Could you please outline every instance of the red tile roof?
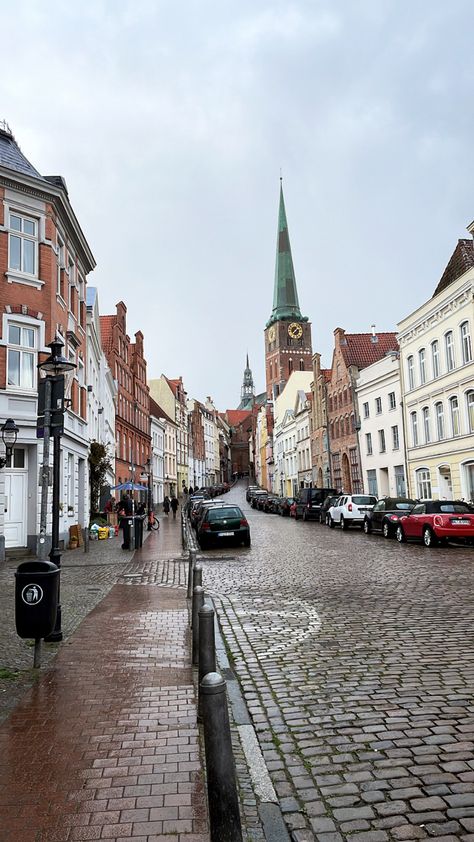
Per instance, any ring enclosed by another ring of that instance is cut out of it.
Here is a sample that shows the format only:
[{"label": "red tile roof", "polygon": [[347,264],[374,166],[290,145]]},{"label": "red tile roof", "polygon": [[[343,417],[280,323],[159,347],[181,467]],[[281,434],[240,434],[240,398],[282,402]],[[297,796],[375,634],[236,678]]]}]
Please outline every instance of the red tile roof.
[{"label": "red tile roof", "polygon": [[225,414],[227,419],[228,424],[235,427],[242,423],[245,419],[251,416],[251,412],[247,410],[226,410]]},{"label": "red tile roof", "polygon": [[116,322],[116,316],[112,315],[100,315],[99,318],[100,322],[101,336],[102,347],[105,353],[111,350],[113,339],[113,328]]},{"label": "red tile roof", "polygon": [[375,337],[370,333],[358,334],[344,334],[341,338],[341,349],[347,366],[354,365],[360,369],[364,368],[381,359],[390,351],[398,351],[397,333],[393,332],[387,332],[385,333],[377,333]]},{"label": "red tile roof", "polygon": [[332,371],[331,369],[321,369],[321,372],[324,378],[325,383],[326,382],[330,382],[331,381]]},{"label": "red tile roof", "polygon": [[473,240],[463,239],[459,239],[452,255],[436,288],[433,294],[433,297],[445,289],[467,271],[474,266],[474,244]]}]

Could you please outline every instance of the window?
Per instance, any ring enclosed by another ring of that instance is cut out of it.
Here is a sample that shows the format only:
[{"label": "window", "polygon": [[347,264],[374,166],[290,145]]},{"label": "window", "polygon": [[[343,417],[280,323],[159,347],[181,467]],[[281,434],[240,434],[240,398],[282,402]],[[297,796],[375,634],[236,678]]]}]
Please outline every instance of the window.
[{"label": "window", "polygon": [[454,341],[453,332],[449,331],[445,336],[445,343],[446,359],[447,371],[452,371],[455,367],[454,345]]},{"label": "window", "polygon": [[367,470],[368,491],[369,495],[378,496],[377,479],[376,474],[376,470]]},{"label": "window", "polygon": [[424,439],[425,443],[430,443],[430,427],[429,408],[425,406],[422,410],[423,427],[424,435]]},{"label": "window", "polygon": [[382,402],[380,397],[375,398],[376,414],[381,414],[382,410]]},{"label": "window", "polygon": [[464,364],[472,361],[472,347],[471,342],[469,322],[465,321],[461,326],[461,335],[462,355]]},{"label": "window", "polygon": [[453,437],[460,435],[460,424],[459,405],[458,398],[454,396],[449,399],[451,419],[452,433]]},{"label": "window", "polygon": [[29,327],[14,323],[9,323],[8,328],[8,385],[25,389],[32,389],[36,388],[36,357],[37,333],[35,328]]},{"label": "window", "polygon": [[364,418],[366,419],[369,418],[369,403],[367,402],[366,401],[363,405]]},{"label": "window", "polygon": [[420,384],[423,385],[426,381],[426,358],[425,349],[423,348],[418,351],[419,363]]},{"label": "window", "polygon": [[57,244],[57,251],[58,249],[57,258],[57,294],[64,298],[64,284],[62,274],[62,270],[64,270],[65,263],[64,250],[64,243],[62,239],[58,233]]},{"label": "window", "polygon": [[406,489],[404,469],[404,465],[394,466],[395,483],[396,487],[396,493],[398,497],[406,497]]},{"label": "window", "polygon": [[305,369],[304,363],[304,359],[300,359],[299,363],[299,367],[300,371],[304,371]]},{"label": "window", "polygon": [[379,441],[379,449],[380,453],[384,453],[386,450],[385,433],[386,432],[382,429],[378,431]]},{"label": "window", "polygon": [[290,358],[288,362],[288,367],[289,373],[292,373],[293,369],[293,360]]},{"label": "window", "polygon": [[366,449],[367,455],[372,455],[373,451],[372,442],[372,438],[371,433],[367,433],[366,436]]},{"label": "window", "polygon": [[435,403],[436,426],[437,430],[437,439],[441,440],[445,438],[444,413],[444,408],[442,402]]},{"label": "window", "polygon": [[439,344],[438,339],[432,342],[431,346],[432,360],[433,378],[437,378],[440,374],[439,351]]},{"label": "window", "polygon": [[474,432],[474,391],[470,390],[466,395],[468,426],[469,432],[472,433]]},{"label": "window", "polygon": [[412,355],[407,358],[408,381],[409,389],[411,390],[415,388],[414,369],[414,359]]},{"label": "window", "polygon": [[74,497],[75,485],[74,478],[74,454],[69,453],[67,457],[67,500],[68,514],[74,510]]},{"label": "window", "polygon": [[396,425],[391,427],[392,433],[392,449],[394,450],[398,450],[399,448],[399,436],[398,425]]},{"label": "window", "polygon": [[431,487],[430,470],[422,468],[415,471],[417,492],[417,496],[420,500],[424,500],[431,499],[432,494]]},{"label": "window", "polygon": [[10,213],[9,218],[9,225],[10,229],[9,238],[9,268],[26,274],[35,275],[36,273],[37,230],[38,224],[36,220],[29,217],[22,216],[15,213]]},{"label": "window", "polygon": [[412,444],[414,447],[418,446],[418,436],[417,417],[417,413],[413,411],[410,415],[411,421],[412,440]]},{"label": "window", "polygon": [[389,410],[393,410],[396,409],[396,403],[395,392],[391,392],[388,394],[389,406]]}]

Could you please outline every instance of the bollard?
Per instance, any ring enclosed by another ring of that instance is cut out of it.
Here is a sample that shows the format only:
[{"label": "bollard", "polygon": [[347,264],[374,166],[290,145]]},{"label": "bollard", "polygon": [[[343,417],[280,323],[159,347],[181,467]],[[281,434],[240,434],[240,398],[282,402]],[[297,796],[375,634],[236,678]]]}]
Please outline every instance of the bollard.
[{"label": "bollard", "polygon": [[210,602],[205,602],[198,612],[199,620],[199,638],[198,642],[199,654],[198,664],[199,670],[198,705],[198,720],[202,720],[201,682],[205,675],[216,671],[216,656],[215,643],[214,622],[215,616],[213,607]]},{"label": "bollard", "polygon": [[228,714],[225,681],[217,672],[212,672],[203,677],[200,687],[200,693],[202,697],[202,706],[206,763],[211,842],[242,842],[242,837],[235,771]]},{"label": "bollard", "polygon": [[193,591],[192,614],[192,664],[197,666],[199,654],[199,610],[202,606],[204,602],[204,589],[200,586],[196,586]]},{"label": "bollard", "polygon": [[198,562],[194,564],[193,573],[193,590],[197,586],[202,586],[202,565]]},{"label": "bollard", "polygon": [[89,538],[90,536],[88,527],[84,527],[83,532],[84,553],[88,553],[89,551]]},{"label": "bollard", "polygon": [[196,553],[190,550],[189,555],[188,577],[187,590],[187,598],[190,599],[192,598],[193,584],[193,577],[194,567],[196,563]]}]

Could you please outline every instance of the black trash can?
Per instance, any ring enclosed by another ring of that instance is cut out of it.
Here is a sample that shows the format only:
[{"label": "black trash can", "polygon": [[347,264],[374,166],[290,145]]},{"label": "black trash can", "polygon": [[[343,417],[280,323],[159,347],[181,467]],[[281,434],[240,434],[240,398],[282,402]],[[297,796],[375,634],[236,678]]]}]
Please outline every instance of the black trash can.
[{"label": "black trash can", "polygon": [[33,560],[24,562],[19,565],[15,573],[15,617],[17,634],[22,638],[35,639],[41,639],[51,634],[55,627],[58,604],[59,579],[60,571],[58,567],[50,561]]},{"label": "black trash can", "polygon": [[122,549],[128,550],[133,549],[134,518],[127,516],[122,518],[121,517],[120,526],[123,532],[123,538]]},{"label": "black trash can", "polygon": [[135,549],[141,548],[143,544],[143,530],[144,516],[135,516],[134,520],[135,528]]}]

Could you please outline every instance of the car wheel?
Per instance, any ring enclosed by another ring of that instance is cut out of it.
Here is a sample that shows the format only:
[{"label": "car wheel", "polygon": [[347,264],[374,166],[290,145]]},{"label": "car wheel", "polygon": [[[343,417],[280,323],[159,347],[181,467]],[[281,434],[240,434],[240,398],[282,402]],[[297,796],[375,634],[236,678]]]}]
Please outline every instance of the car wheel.
[{"label": "car wheel", "polygon": [[372,531],[371,525],[368,519],[366,518],[363,523],[363,529],[366,535],[370,535]]},{"label": "car wheel", "polygon": [[329,514],[328,519],[328,524],[331,529],[334,529],[335,527],[335,523],[332,517]]},{"label": "car wheel", "polygon": [[390,528],[389,523],[385,521],[382,526],[382,531],[383,537],[388,540],[391,536],[391,532]]},{"label": "car wheel", "polygon": [[399,525],[396,530],[396,539],[398,543],[402,543],[406,542],[406,538],[402,527]]},{"label": "car wheel", "polygon": [[340,525],[342,530],[345,531],[348,529],[348,525],[346,521],[343,516],[341,516],[340,521]]},{"label": "car wheel", "polygon": [[430,527],[426,526],[423,530],[423,542],[424,546],[429,547],[433,547],[437,545],[438,541],[435,535]]},{"label": "car wheel", "polygon": [[305,523],[307,520],[307,518],[306,511],[303,511],[303,515],[302,518]]},{"label": "car wheel", "polygon": [[320,512],[319,519],[320,524],[324,524],[325,522],[325,518],[322,512],[321,514]]}]

